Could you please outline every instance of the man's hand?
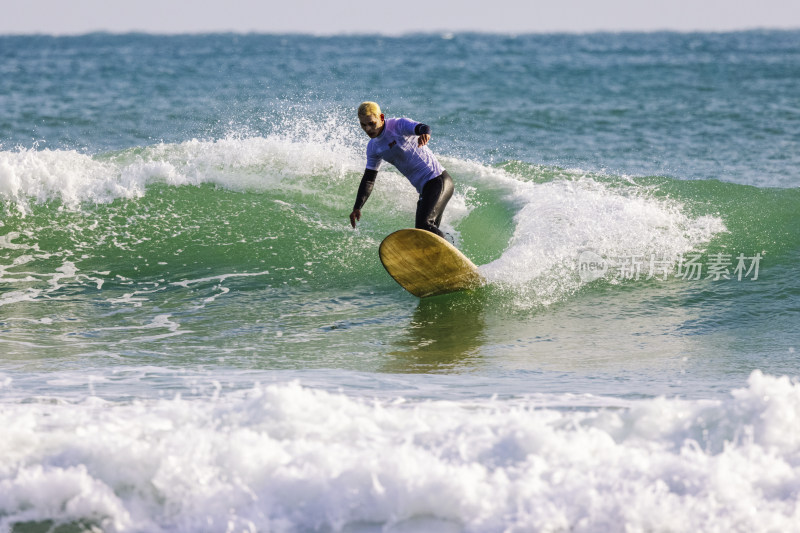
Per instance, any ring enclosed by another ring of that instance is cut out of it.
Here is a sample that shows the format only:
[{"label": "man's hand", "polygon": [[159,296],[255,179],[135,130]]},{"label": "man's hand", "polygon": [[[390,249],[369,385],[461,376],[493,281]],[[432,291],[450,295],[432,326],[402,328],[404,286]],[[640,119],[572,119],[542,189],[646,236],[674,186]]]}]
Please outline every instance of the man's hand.
[{"label": "man's hand", "polygon": [[356,221],[359,221],[361,216],[361,211],[358,209],[356,209],[351,212],[350,217],[350,221],[353,228],[357,227],[356,226]]},{"label": "man's hand", "polygon": [[431,134],[423,134],[418,137],[418,146],[422,147],[426,145],[429,141],[431,136],[429,135]]}]

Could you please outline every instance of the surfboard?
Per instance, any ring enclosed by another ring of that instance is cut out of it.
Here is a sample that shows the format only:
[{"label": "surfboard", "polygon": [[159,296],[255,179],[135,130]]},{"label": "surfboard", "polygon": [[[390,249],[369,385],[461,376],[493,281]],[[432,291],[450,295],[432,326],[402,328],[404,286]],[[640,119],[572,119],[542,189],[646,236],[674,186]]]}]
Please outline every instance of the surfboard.
[{"label": "surfboard", "polygon": [[444,239],[428,231],[417,229],[402,229],[391,234],[382,241],[379,250],[380,259],[387,272],[407,291],[420,298],[433,296],[473,288],[482,285],[484,281],[476,266],[454,246]]}]

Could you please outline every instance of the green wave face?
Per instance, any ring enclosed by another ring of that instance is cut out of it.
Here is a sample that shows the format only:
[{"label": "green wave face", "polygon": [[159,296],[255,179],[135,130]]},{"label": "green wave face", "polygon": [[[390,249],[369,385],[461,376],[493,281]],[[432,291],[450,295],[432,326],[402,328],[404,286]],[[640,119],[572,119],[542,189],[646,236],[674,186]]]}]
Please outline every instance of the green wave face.
[{"label": "green wave face", "polygon": [[[360,175],[357,156],[340,161],[322,156],[316,164],[289,162],[294,153],[308,147],[271,145],[263,139],[246,139],[222,146],[223,142],[161,146],[95,157],[77,156],[77,177],[65,189],[38,187],[39,197],[6,195],[2,253],[6,276],[27,269],[32,280],[7,279],[8,288],[35,289],[37,279],[53,275],[68,262],[108,287],[121,280],[182,282],[198,276],[262,272],[254,283],[265,285],[306,285],[322,290],[361,284],[380,286],[384,278],[373,250],[387,233],[412,224],[415,201],[413,190],[395,172],[383,172],[357,230],[350,229],[347,218]],[[457,191],[446,216],[444,228],[454,233],[462,250],[481,266],[500,260],[515,245],[528,254],[540,248],[576,254],[586,247],[601,253],[645,252],[613,237],[633,233],[634,238],[650,239],[656,253],[682,239],[683,252],[764,254],[772,266],[791,263],[800,245],[798,226],[798,189],[766,189],[708,180],[690,181],[665,178],[621,178],[511,162],[496,167],[445,159],[457,179]],[[62,166],[76,166],[76,153],[46,153],[55,174]],[[231,153],[260,143],[265,144],[249,160],[232,162]],[[523,252],[513,267],[523,270],[533,266]],[[581,226],[599,225],[597,232],[580,232]],[[198,163],[196,154],[218,153]],[[615,225],[615,217],[629,225]]]},{"label": "green wave face", "polygon": [[[19,328],[12,334],[21,344],[41,338],[42,330],[70,342],[40,345],[36,353],[83,356],[89,351],[182,357],[188,352],[215,358],[231,350],[253,350],[267,366],[331,364],[330,358],[365,354],[357,368],[383,366],[375,355],[407,346],[409,323],[417,333],[439,339],[437,353],[470,353],[485,342],[486,322],[525,321],[547,309],[584,305],[608,297],[620,301],[667,298],[667,306],[688,309],[715,305],[722,292],[743,305],[759,304],[765,291],[776,291],[789,301],[797,296],[789,281],[798,261],[798,189],[764,189],[714,181],[683,181],[665,178],[628,178],[510,162],[495,167],[452,158],[442,158],[457,184],[443,226],[491,282],[484,289],[421,303],[406,293],[383,271],[376,252],[381,239],[394,230],[412,225],[417,196],[403,177],[392,171],[382,172],[356,231],[347,219],[361,174],[360,147],[337,152],[328,145],[257,138],[164,145],[90,157],[70,152],[3,153],[6,158],[28,158],[14,168],[16,189],[4,191],[5,214],[0,232],[0,309],[11,319],[38,323],[37,328]],[[759,282],[728,280],[727,286],[702,279],[693,284],[675,274],[680,256],[697,253],[704,264],[723,253],[733,262],[738,253],[762,256]],[[669,257],[671,273],[665,280],[616,276],[588,279],[580,272],[579,255],[588,251],[602,257]],[[477,336],[463,335],[465,322]],[[730,312],[718,309],[716,321]]]}]

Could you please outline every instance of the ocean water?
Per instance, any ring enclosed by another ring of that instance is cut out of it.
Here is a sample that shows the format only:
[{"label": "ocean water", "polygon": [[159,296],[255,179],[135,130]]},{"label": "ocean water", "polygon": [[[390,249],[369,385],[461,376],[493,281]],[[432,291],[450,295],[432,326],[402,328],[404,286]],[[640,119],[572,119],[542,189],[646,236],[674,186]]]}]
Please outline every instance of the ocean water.
[{"label": "ocean water", "polygon": [[[616,532],[800,532],[800,188],[800,31],[719,34],[439,35],[314,37],[294,35],[113,35],[0,37],[0,531],[27,532]],[[364,99],[380,101],[387,116],[407,116],[432,125],[432,146],[457,186],[442,224],[489,281],[473,291],[420,300],[401,289],[382,269],[376,247],[389,232],[413,225],[416,196],[407,181],[389,167],[382,171],[356,231],[347,220],[364,166],[367,137],[359,130],[354,108]]]}]

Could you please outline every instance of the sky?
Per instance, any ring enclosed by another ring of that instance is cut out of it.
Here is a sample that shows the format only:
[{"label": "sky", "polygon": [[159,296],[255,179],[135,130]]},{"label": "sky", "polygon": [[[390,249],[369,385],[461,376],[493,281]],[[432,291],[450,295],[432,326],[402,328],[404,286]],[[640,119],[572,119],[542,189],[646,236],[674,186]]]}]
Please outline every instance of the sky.
[{"label": "sky", "polygon": [[314,34],[381,33],[391,35],[418,32],[447,32],[470,31],[517,33],[616,31],[721,31],[762,28],[777,29],[800,29],[800,0],[410,0],[396,1],[374,0],[126,0],[4,0],[0,20],[0,34],[78,34],[92,31],[170,33],[190,33],[223,31],[277,33],[309,33]]}]

